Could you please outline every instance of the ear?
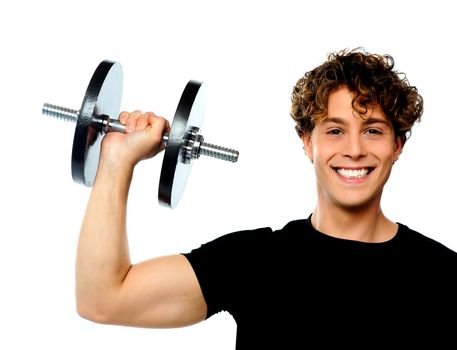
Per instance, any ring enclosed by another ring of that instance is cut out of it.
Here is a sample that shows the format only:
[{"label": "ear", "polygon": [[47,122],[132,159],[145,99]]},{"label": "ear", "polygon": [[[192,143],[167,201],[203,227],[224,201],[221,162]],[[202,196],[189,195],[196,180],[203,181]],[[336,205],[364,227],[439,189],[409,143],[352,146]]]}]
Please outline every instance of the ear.
[{"label": "ear", "polygon": [[312,163],[313,161],[313,150],[312,137],[311,133],[304,132],[301,137],[303,145],[303,150],[304,148],[305,153]]},{"label": "ear", "polygon": [[396,136],[394,144],[394,150],[393,159],[394,163],[398,160],[401,153],[405,144],[406,140],[406,139],[399,136]]}]

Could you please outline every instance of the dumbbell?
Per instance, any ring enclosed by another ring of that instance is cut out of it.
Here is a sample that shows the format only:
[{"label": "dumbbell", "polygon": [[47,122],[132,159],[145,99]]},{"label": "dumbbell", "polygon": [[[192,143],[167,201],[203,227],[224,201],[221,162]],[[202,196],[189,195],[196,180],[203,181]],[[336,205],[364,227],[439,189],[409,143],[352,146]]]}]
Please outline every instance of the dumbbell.
[{"label": "dumbbell", "polygon": [[[118,121],[122,93],[123,75],[121,64],[110,60],[103,60],[97,67],[87,87],[80,110],[76,110],[48,103],[44,103],[42,110],[43,115],[49,116],[76,123],[73,142],[71,163],[72,177],[75,182],[91,187],[94,181],[99,163],[101,141],[106,132],[120,132],[125,133],[125,126]],[[204,155],[231,162],[236,162],[240,153],[236,150],[207,143],[199,132],[203,121],[206,102],[206,88],[203,83],[195,80],[189,80],[183,91],[176,109],[169,133],[164,134],[162,140],[165,147],[159,183],[158,196],[159,204],[171,208],[175,208],[183,194],[192,165],[192,160],[197,159],[200,155]]]}]

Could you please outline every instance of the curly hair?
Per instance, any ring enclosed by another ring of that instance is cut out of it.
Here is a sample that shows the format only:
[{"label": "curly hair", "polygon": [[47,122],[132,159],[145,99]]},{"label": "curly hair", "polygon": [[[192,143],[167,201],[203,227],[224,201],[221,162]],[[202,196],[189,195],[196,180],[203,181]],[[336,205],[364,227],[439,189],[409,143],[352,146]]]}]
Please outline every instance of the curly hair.
[{"label": "curly hair", "polygon": [[400,136],[404,142],[410,135],[411,129],[415,122],[419,122],[423,112],[423,99],[415,87],[410,85],[404,74],[394,70],[394,61],[391,55],[371,54],[360,48],[351,50],[347,49],[332,53],[327,56],[327,61],[307,73],[297,81],[291,96],[292,104],[290,115],[296,122],[296,131],[301,138],[304,133],[311,133],[317,123],[324,119],[327,114],[327,106],[329,94],[338,87],[344,85],[353,93],[352,107],[363,118],[369,118],[369,107],[378,104],[392,123],[396,136]]}]

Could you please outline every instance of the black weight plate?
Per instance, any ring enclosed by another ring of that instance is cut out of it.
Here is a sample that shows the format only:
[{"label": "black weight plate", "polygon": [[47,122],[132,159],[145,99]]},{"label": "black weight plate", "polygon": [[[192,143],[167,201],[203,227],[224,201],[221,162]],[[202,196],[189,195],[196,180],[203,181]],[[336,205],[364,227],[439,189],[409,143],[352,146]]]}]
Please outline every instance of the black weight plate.
[{"label": "black weight plate", "polygon": [[203,122],[206,103],[205,87],[200,81],[190,80],[187,84],[182,94],[176,110],[169,134],[166,148],[164,154],[159,184],[159,189],[158,198],[161,205],[173,208],[177,205],[184,191],[191,168],[192,162],[184,164],[181,147],[189,131],[193,126],[200,129]]},{"label": "black weight plate", "polygon": [[97,170],[99,161],[101,141],[103,134],[101,130],[92,121],[95,116],[105,115],[109,116],[113,119],[117,119],[119,114],[122,95],[123,76],[121,64],[104,59],[97,67],[88,85],[79,113],[74,135],[72,154],[72,176],[74,181],[90,187],[93,183]]}]

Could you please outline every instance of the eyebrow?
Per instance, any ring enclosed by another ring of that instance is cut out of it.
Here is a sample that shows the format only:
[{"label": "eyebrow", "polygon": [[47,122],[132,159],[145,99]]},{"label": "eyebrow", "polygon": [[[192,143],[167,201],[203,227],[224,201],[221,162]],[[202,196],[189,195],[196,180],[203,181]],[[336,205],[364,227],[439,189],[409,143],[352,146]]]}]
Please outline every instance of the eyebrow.
[{"label": "eyebrow", "polygon": [[[372,125],[370,124],[380,123],[388,125],[390,125],[390,124],[387,120],[379,118],[374,117],[370,117],[366,119],[364,119],[362,123],[366,125]],[[334,123],[338,124],[347,125],[348,124],[346,120],[342,118],[338,117],[328,117],[323,120],[322,121],[323,125],[325,123]]]}]

